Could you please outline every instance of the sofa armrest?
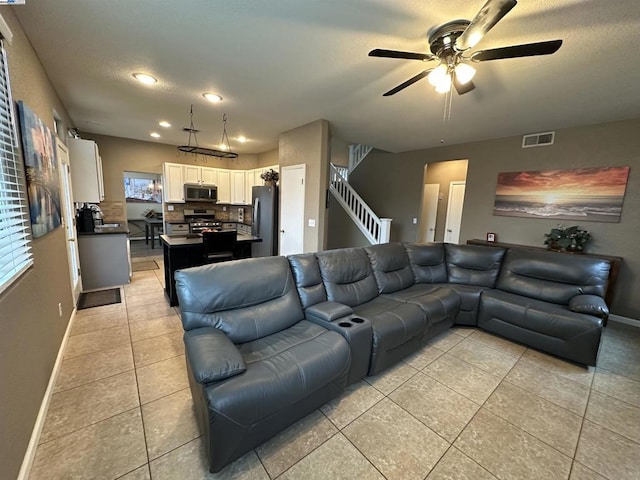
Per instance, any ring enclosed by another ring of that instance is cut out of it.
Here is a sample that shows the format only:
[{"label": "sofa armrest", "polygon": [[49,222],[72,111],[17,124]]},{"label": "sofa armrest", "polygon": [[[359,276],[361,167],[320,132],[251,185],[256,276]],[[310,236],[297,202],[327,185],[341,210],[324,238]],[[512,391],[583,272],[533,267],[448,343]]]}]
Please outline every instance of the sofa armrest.
[{"label": "sofa armrest", "polygon": [[305,310],[305,316],[309,319],[315,319],[327,322],[331,322],[335,320],[352,314],[353,312],[352,308],[346,305],[336,302],[330,301],[326,301],[313,305]]},{"label": "sofa armrest", "polygon": [[569,309],[574,312],[593,315],[606,320],[609,314],[609,311],[604,299],[596,295],[583,294],[577,295],[571,298],[569,302]]},{"label": "sofa armrest", "polygon": [[203,327],[185,332],[184,337],[186,354],[195,379],[198,383],[203,384],[221,380],[237,375],[246,371],[246,365],[240,352],[223,331],[213,327]]}]

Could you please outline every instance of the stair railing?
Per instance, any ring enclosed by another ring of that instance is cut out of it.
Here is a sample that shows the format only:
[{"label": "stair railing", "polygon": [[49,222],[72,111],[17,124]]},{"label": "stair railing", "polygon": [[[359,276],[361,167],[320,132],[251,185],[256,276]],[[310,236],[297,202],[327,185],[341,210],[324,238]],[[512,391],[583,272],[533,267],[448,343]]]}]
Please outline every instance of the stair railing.
[{"label": "stair railing", "polygon": [[390,234],[390,227],[392,219],[386,218],[379,218],[350,185],[344,175],[345,167],[340,167],[330,164],[330,191],[345,210],[348,215],[371,244],[389,243]]}]

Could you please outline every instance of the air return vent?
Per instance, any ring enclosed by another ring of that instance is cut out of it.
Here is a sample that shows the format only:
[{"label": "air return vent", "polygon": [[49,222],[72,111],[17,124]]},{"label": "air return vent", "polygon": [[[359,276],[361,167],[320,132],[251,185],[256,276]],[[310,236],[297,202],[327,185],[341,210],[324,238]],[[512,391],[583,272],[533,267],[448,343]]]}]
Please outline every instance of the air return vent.
[{"label": "air return vent", "polygon": [[551,145],[554,143],[555,131],[545,132],[535,134],[525,135],[523,136],[522,147],[523,148]]}]

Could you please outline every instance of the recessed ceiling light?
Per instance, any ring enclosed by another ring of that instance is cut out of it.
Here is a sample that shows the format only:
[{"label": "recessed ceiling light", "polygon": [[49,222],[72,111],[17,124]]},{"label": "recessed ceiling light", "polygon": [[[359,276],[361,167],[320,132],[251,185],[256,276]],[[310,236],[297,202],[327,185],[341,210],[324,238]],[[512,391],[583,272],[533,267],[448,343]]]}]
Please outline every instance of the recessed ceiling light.
[{"label": "recessed ceiling light", "polygon": [[243,143],[247,142],[247,138],[243,136],[240,136],[236,137],[236,140],[241,143]]},{"label": "recessed ceiling light", "polygon": [[159,138],[162,136],[156,132],[152,132],[151,134],[150,132],[150,136],[154,138]]},{"label": "recessed ceiling light", "polygon": [[161,121],[160,123],[159,121],[159,126],[166,128],[172,127],[171,126],[171,124],[169,122],[165,121]]},{"label": "recessed ceiling light", "polygon": [[203,93],[203,97],[211,102],[215,103],[220,102],[222,101],[222,97],[220,95],[212,93]]},{"label": "recessed ceiling light", "polygon": [[150,75],[142,73],[136,73],[132,75],[135,77],[134,78],[143,83],[149,85],[157,83],[157,79]]}]

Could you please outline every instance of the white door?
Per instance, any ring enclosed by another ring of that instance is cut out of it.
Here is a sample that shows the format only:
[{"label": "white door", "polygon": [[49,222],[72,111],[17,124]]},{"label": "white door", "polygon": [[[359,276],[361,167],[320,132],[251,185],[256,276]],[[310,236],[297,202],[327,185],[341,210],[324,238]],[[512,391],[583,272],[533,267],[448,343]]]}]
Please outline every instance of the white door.
[{"label": "white door", "polygon": [[76,229],[75,224],[75,213],[72,194],[71,174],[70,169],[68,148],[59,140],[57,140],[57,153],[61,180],[62,196],[61,200],[66,238],[67,242],[68,256],[71,283],[74,305],[76,304],[82,289],[79,265],[79,258]]},{"label": "white door", "polygon": [[439,192],[440,184],[425,184],[423,192],[423,212],[424,210],[423,234],[421,240],[428,242],[435,242],[436,223],[438,206]]},{"label": "white door", "polygon": [[444,241],[447,243],[459,244],[461,220],[463,208],[465,189],[465,182],[461,181],[450,182],[449,198],[446,217]]},{"label": "white door", "polygon": [[282,167],[280,174],[280,230],[279,255],[288,255],[304,252],[304,215],[305,193],[305,178],[306,166],[302,164],[298,165]]}]

